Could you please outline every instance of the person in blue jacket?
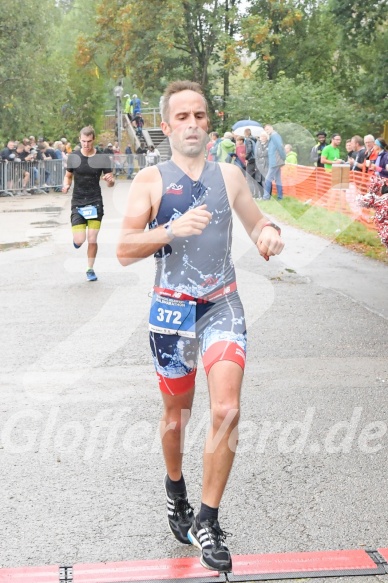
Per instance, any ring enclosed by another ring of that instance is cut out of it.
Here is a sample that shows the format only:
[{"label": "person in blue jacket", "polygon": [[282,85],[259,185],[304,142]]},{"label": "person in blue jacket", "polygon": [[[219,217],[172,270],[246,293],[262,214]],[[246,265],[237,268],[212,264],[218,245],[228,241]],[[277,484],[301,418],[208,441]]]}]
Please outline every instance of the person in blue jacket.
[{"label": "person in blue jacket", "polygon": [[265,179],[263,200],[269,200],[271,196],[272,182],[275,181],[277,192],[277,199],[280,200],[283,198],[283,192],[281,178],[281,168],[285,163],[286,154],[284,148],[281,136],[275,131],[272,125],[267,124],[264,129],[269,136],[268,147],[268,171]]}]

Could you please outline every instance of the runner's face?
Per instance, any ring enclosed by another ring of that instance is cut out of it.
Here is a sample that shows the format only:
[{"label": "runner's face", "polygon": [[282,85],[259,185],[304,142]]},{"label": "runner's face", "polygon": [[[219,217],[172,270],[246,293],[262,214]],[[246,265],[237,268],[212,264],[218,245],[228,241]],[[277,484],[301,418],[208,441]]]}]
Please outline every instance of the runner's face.
[{"label": "runner's face", "polygon": [[166,136],[170,138],[171,147],[181,154],[190,157],[196,157],[204,153],[205,146],[209,139],[208,134],[208,120],[205,99],[199,94],[190,90],[184,90],[171,96],[169,103],[169,121],[161,124],[162,129]]},{"label": "runner's face", "polygon": [[81,147],[84,152],[92,152],[94,149],[94,139],[92,135],[87,135],[81,134],[80,137],[80,141]]}]

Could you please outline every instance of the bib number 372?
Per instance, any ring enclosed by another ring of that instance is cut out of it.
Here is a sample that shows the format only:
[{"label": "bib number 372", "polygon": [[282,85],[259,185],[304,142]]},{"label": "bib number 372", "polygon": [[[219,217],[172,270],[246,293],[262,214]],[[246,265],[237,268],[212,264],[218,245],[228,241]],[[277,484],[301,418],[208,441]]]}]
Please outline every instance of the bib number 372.
[{"label": "bib number 372", "polygon": [[149,323],[149,330],[155,332],[170,335],[177,334],[186,337],[195,338],[196,308],[196,301],[178,300],[171,298],[164,297],[154,294],[151,307]]}]

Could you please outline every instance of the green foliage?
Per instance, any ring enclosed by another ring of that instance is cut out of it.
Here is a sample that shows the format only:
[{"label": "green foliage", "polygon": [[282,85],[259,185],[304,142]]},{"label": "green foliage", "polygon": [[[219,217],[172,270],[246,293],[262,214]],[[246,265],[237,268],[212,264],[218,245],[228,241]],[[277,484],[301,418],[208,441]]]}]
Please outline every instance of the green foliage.
[{"label": "green foliage", "polygon": [[114,108],[113,87],[120,78],[129,92],[136,92],[156,106],[166,85],[176,78],[188,78],[199,81],[203,85],[215,124],[220,124],[220,118],[215,115],[216,108],[225,112],[224,130],[229,128],[235,120],[249,117],[280,124],[286,141],[299,145],[300,160],[307,156],[311,140],[317,129],[340,132],[344,138],[355,134],[372,133],[379,135],[388,116],[388,44],[387,19],[388,3],[384,0],[369,0],[357,5],[351,0],[198,0],[97,0],[24,0],[22,10],[17,2],[0,1],[2,18],[0,25],[0,141],[32,133],[50,138],[78,135],[79,128],[87,123],[100,127],[104,108]]},{"label": "green foliage", "polygon": [[280,74],[276,81],[248,79],[239,82],[237,86],[232,85],[231,97],[228,103],[228,110],[231,120],[235,121],[249,117],[261,123],[282,124],[285,141],[300,147],[300,161],[305,160],[315,140],[315,135],[318,130],[325,130],[329,134],[337,131],[344,137],[350,137],[356,133],[366,131],[368,128],[363,111],[354,103],[352,103],[337,91],[330,81],[323,80],[319,83],[314,83],[304,75],[298,75],[294,80]]},{"label": "green foliage", "polygon": [[387,262],[387,256],[385,248],[382,244],[376,231],[367,229],[363,224],[352,220],[349,216],[336,212],[332,212],[320,207],[309,205],[291,197],[286,197],[280,202],[273,198],[268,201],[260,201],[259,206],[263,213],[271,215],[284,222],[293,226],[329,239],[339,244],[347,246],[356,251],[361,251],[365,254],[375,259]]},{"label": "green foliage", "polygon": [[370,43],[375,37],[381,25],[386,26],[388,18],[388,3],[384,0],[365,0],[362,2],[354,2],[354,0],[330,0],[329,5],[339,25],[345,41]]},{"label": "green foliage", "polygon": [[4,140],[10,138],[23,137],[27,132],[41,134],[44,128],[45,119],[53,110],[51,95],[47,91],[46,83],[50,75],[55,79],[57,71],[55,66],[47,63],[48,57],[46,38],[52,29],[55,13],[55,7],[54,0],[26,0],[21,8],[16,2],[10,3],[4,0],[0,0],[0,9],[2,16],[0,27],[0,52],[2,56],[0,66],[0,138]]}]

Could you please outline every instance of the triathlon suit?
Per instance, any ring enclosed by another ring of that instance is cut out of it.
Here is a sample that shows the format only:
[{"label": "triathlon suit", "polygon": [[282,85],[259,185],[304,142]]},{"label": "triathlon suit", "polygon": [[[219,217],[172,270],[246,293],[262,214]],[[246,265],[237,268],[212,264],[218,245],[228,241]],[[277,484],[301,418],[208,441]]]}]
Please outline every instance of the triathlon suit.
[{"label": "triathlon suit", "polygon": [[157,165],[163,181],[162,197],[157,215],[148,227],[152,229],[178,218],[188,210],[206,204],[213,218],[200,236],[177,237],[155,253],[156,269],[155,283],[150,314],[150,343],[160,388],[163,392],[174,395],[184,393],[194,387],[199,352],[200,350],[207,375],[215,362],[225,360],[237,362],[244,370],[246,350],[246,328],[243,308],[237,291],[234,266],[231,255],[232,231],[232,214],[220,166],[214,162],[206,162],[202,173],[198,181],[194,181],[181,170],[173,161],[169,160]]},{"label": "triathlon suit", "polygon": [[102,173],[106,174],[112,172],[112,166],[111,161],[108,155],[97,153],[92,156],[84,156],[80,150],[70,153],[67,162],[67,170],[73,174],[74,178],[74,186],[71,204],[71,222],[73,230],[81,230],[86,228],[99,229],[104,212],[100,182],[100,178]]}]

